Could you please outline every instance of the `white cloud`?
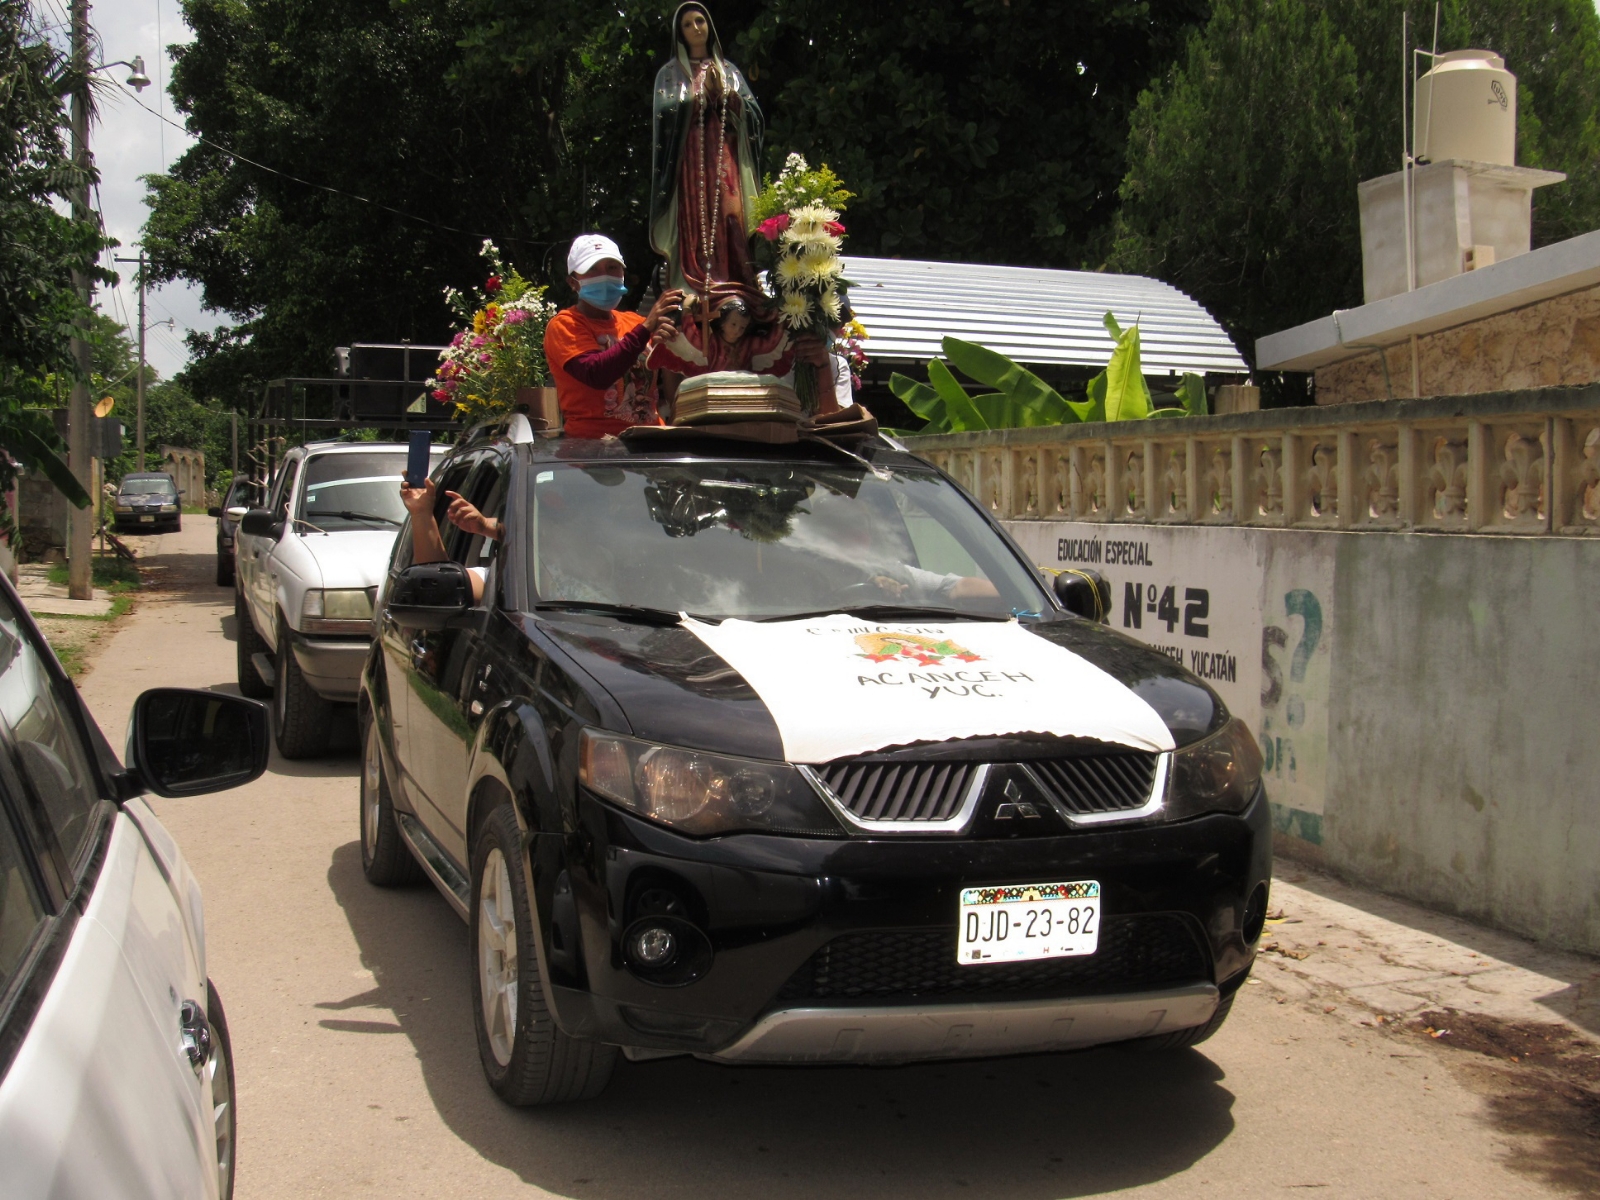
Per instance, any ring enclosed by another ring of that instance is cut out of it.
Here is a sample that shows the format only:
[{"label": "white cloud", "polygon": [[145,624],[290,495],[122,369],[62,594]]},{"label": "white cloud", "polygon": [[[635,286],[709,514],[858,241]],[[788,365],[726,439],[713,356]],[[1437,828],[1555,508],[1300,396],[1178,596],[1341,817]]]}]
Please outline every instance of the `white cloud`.
[{"label": "white cloud", "polygon": [[[162,122],[156,112],[182,123],[164,92],[172,69],[166,46],[190,42],[194,36],[183,20],[177,0],[103,0],[91,7],[90,20],[97,34],[103,61],[130,60],[141,55],[153,85],[138,95],[124,84],[129,69],[120,67],[100,73],[106,85],[97,90],[98,119],[91,132],[91,147],[100,176],[98,201],[108,230],[122,245],[112,253],[125,257],[136,256],[148,210],[141,176],[164,171],[194,140],[180,128]],[[172,320],[175,327],[157,326],[147,333],[147,359],[165,378],[174,375],[189,358],[182,336],[190,328],[210,329],[225,318],[201,312],[199,288],[181,282],[150,289],[147,298],[147,324]],[[138,297],[133,264],[115,264],[123,282],[96,295],[102,310],[127,326],[131,337],[136,335]]]}]

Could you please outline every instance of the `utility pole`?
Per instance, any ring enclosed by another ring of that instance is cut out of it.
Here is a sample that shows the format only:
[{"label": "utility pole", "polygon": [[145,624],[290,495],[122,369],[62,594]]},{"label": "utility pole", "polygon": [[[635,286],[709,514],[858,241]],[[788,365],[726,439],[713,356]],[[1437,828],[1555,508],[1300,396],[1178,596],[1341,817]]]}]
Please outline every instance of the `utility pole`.
[{"label": "utility pole", "polygon": [[[71,351],[79,371],[70,391],[68,418],[69,467],[91,500],[89,509],[70,512],[69,555],[69,598],[83,600],[92,599],[92,542],[100,498],[92,494],[91,448],[92,410],[90,395],[91,352],[83,323],[87,316],[80,316],[76,334],[71,340]],[[72,219],[84,222],[90,220],[89,177],[92,166],[88,138],[90,107],[89,80],[89,0],[71,0],[71,55],[75,80],[70,105],[71,150],[75,176],[69,196]],[[91,300],[91,285],[86,264],[72,271],[72,282],[86,314]]]},{"label": "utility pole", "polygon": [[238,432],[238,413],[234,411],[230,415],[232,450],[232,474],[235,479],[238,477],[239,467]]},{"label": "utility pole", "polygon": [[141,249],[137,258],[116,257],[116,262],[138,263],[138,364],[136,388],[136,472],[145,472],[145,426],[146,342],[147,324],[146,315],[146,275],[147,265],[145,252]]}]

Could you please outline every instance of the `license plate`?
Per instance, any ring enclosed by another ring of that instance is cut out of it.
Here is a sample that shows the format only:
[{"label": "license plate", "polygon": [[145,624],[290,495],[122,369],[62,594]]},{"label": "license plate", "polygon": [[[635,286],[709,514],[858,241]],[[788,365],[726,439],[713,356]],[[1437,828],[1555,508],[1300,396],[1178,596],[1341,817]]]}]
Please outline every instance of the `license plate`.
[{"label": "license plate", "polygon": [[156,518],[152,515],[141,515],[139,519],[142,522],[148,522],[153,523]]},{"label": "license plate", "polygon": [[1087,955],[1096,951],[1100,926],[1100,885],[1095,880],[1060,883],[966,888],[960,893],[958,962],[965,965]]}]

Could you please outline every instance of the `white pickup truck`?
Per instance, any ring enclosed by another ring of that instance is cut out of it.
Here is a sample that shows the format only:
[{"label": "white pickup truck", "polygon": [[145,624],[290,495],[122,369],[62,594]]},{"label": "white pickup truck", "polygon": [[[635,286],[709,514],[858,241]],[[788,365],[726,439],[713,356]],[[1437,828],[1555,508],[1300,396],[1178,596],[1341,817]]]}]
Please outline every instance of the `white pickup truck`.
[{"label": "white pickup truck", "polygon": [[[238,684],[243,695],[261,698],[272,695],[277,748],[285,758],[308,758],[327,750],[332,704],[354,702],[371,637],[373,600],[385,574],[396,534],[407,517],[398,492],[408,447],[397,443],[338,442],[309,444],[289,451],[273,481],[264,508],[228,511],[239,520],[234,545]],[[448,448],[435,446],[435,462]]]}]

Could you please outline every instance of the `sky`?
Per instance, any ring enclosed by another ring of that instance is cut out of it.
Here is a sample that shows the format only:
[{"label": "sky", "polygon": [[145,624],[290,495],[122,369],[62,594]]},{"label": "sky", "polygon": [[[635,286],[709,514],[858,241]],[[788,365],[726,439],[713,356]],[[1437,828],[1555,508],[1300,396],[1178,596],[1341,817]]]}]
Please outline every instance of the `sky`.
[{"label": "sky", "polygon": [[[137,256],[142,227],[148,214],[141,175],[163,172],[193,141],[182,129],[160,121],[157,111],[182,124],[164,91],[171,75],[166,46],[190,42],[192,34],[183,21],[177,0],[91,0],[90,21],[99,37],[102,61],[131,60],[141,54],[153,85],[138,93],[124,84],[130,70],[119,67],[99,73],[106,85],[97,90],[98,120],[89,137],[100,179],[98,204],[109,233],[122,244],[106,255]],[[191,328],[210,329],[226,321],[225,315],[202,312],[199,289],[181,282],[150,289],[147,295],[147,360],[165,379],[173,376],[188,359],[183,335]],[[128,327],[131,338],[136,333],[138,299],[134,264],[114,264],[123,282],[115,289],[102,289],[96,296],[103,311]],[[64,0],[35,0],[41,9],[52,14],[65,7]]]}]

